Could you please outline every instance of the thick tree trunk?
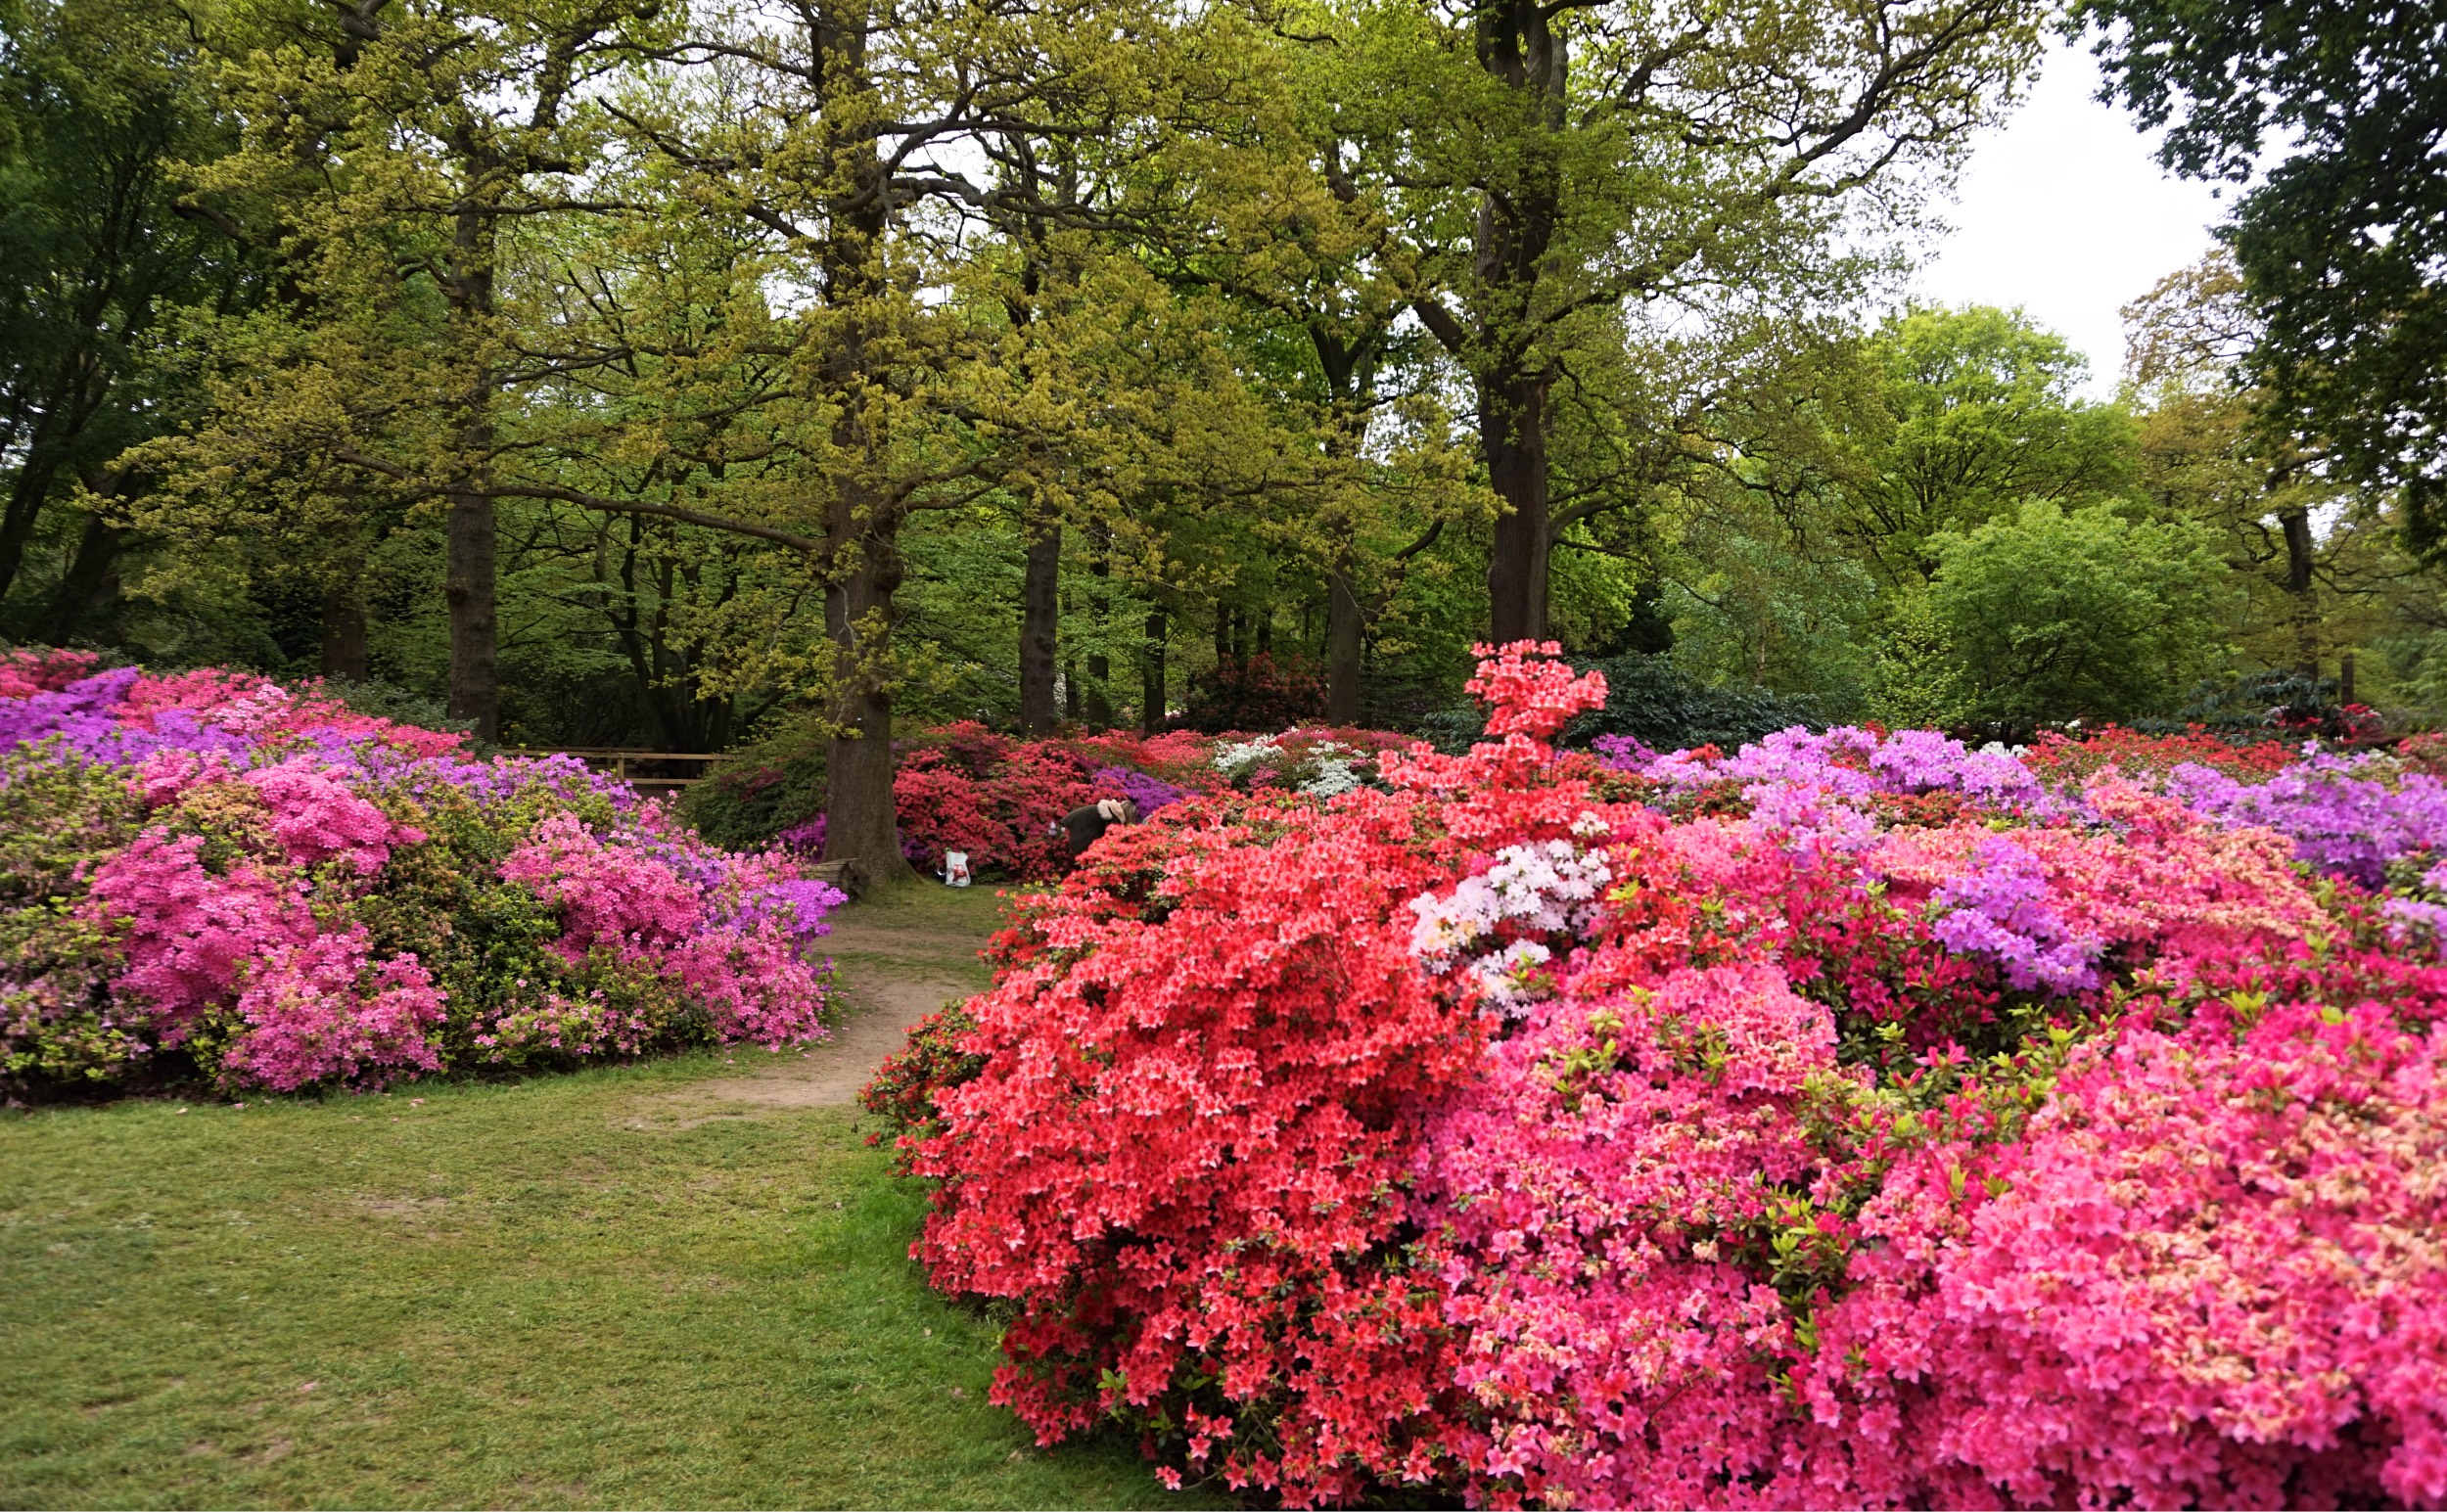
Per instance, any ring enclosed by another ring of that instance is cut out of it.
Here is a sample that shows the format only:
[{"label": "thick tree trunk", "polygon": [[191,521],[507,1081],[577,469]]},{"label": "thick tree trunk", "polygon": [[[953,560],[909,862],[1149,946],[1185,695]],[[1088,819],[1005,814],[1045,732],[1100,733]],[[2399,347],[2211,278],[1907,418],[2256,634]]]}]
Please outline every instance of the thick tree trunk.
[{"label": "thick tree trunk", "polygon": [[1167,651],[1168,619],[1163,607],[1150,609],[1146,619],[1141,663],[1142,681],[1140,726],[1142,733],[1152,735],[1161,728],[1166,717],[1168,698],[1166,655]]},{"label": "thick tree trunk", "polygon": [[[854,128],[835,133],[833,110],[827,110],[822,147],[842,193],[829,207],[830,234],[820,256],[824,298],[842,321],[824,358],[824,385],[837,408],[832,436],[845,468],[835,477],[826,514],[826,619],[834,648],[825,860],[857,860],[878,884],[913,876],[897,835],[891,638],[903,566],[898,543],[902,503],[875,483],[890,446],[890,412],[875,400],[874,341],[888,328],[893,298],[880,250],[888,222],[887,170],[871,139]],[[860,7],[819,7],[810,38],[825,61],[828,96],[836,86],[853,99],[866,95],[866,14]]]},{"label": "thick tree trunk", "polygon": [[478,739],[491,742],[499,734],[494,501],[487,492],[457,488],[448,494],[445,591],[449,629],[448,712],[452,718],[469,721]]},{"label": "thick tree trunk", "polygon": [[894,798],[893,701],[890,687],[878,670],[887,656],[894,618],[893,597],[903,575],[894,521],[881,507],[844,497],[833,512],[834,566],[826,596],[827,626],[835,647],[835,690],[832,714],[839,731],[828,744],[826,860],[856,859],[877,882],[914,874],[900,846]]},{"label": "thick tree trunk", "polygon": [[57,644],[72,640],[102,610],[115,593],[118,583],[115,562],[125,533],[96,513],[88,513],[77,550],[56,591],[48,638]]},{"label": "thick tree trunk", "polygon": [[1090,564],[1091,575],[1089,613],[1096,634],[1096,646],[1086,657],[1086,685],[1083,691],[1084,718],[1090,730],[1100,732],[1112,727],[1113,713],[1110,687],[1111,667],[1109,655],[1103,648],[1103,635],[1107,627],[1110,567],[1106,552],[1099,546]]},{"label": "thick tree trunk", "polygon": [[1345,726],[1358,725],[1361,715],[1361,679],[1364,626],[1362,611],[1346,562],[1328,572],[1325,643],[1328,671],[1327,722]]},{"label": "thick tree trunk", "polygon": [[1488,572],[1491,639],[1498,645],[1547,638],[1550,474],[1545,428],[1546,384],[1540,380],[1514,378],[1491,386],[1481,398],[1481,437],[1491,484],[1506,506],[1495,524]]},{"label": "thick tree trunk", "polygon": [[354,583],[336,583],[325,588],[322,611],[319,666],[323,676],[355,682],[366,680],[369,674],[366,614],[361,594]]},{"label": "thick tree trunk", "polygon": [[1022,730],[1027,735],[1039,736],[1051,733],[1059,720],[1056,685],[1058,624],[1060,619],[1059,573],[1062,530],[1058,522],[1041,525],[1026,547],[1022,626],[1020,638],[1020,695]]},{"label": "thick tree trunk", "polygon": [[2304,675],[2316,679],[2320,647],[2318,607],[2315,586],[2316,546],[2308,510],[2294,509],[2281,512],[2279,521],[2287,551],[2287,569],[2285,589],[2291,596],[2297,651]]},{"label": "thick tree trunk", "polygon": [[443,492],[447,505],[444,593],[449,634],[447,711],[453,718],[468,721],[479,741],[498,738],[497,591],[495,504],[489,490],[489,465],[494,436],[492,409],[495,380],[484,353],[495,308],[494,257],[497,230],[491,215],[473,209],[459,216],[453,251],[456,265],[448,292],[469,358],[474,365],[462,402],[457,474]]},{"label": "thick tree trunk", "polygon": [[[1491,485],[1506,507],[1496,523],[1488,573],[1491,638],[1498,644],[1545,637],[1547,629],[1550,479],[1547,400],[1551,380],[1531,350],[1545,260],[1559,221],[1562,182],[1556,161],[1532,156],[1480,203],[1472,262],[1482,313],[1476,381],[1482,451]],[[1513,93],[1520,109],[1551,131],[1564,130],[1568,80],[1568,41],[1552,24],[1553,12],[1539,0],[1494,0],[1477,13],[1476,53],[1482,71]]]}]

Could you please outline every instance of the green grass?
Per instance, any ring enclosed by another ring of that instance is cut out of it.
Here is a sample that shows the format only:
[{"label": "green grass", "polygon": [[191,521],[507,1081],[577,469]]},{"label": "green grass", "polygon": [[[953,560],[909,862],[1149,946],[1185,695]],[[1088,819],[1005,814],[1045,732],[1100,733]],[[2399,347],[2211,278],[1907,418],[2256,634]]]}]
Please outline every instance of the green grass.
[{"label": "green grass", "polygon": [[[854,1109],[734,1109],[715,1118],[689,1088],[730,1069],[704,1054],[519,1083],[401,1089],[388,1096],[217,1104],[144,1102],[9,1115],[0,1122],[0,1505],[632,1505],[988,1506],[1173,1504],[1125,1444],[1105,1440],[1042,1452],[1009,1415],[983,1400],[997,1354],[993,1324],[930,1293],[905,1254],[925,1202],[854,1129]],[[854,911],[879,925],[954,924],[992,914],[984,896],[889,898]]]}]

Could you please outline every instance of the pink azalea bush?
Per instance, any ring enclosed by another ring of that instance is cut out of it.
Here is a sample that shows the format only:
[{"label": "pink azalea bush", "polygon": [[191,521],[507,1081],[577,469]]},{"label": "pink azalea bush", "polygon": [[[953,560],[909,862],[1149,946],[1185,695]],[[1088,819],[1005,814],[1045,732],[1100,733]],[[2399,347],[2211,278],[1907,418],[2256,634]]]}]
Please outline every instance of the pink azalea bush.
[{"label": "pink azalea bush", "polygon": [[89,657],[16,652],[0,667],[0,1076],[19,1083],[207,1077],[230,1089],[374,1085],[401,1077],[556,1066],[702,1042],[792,1043],[822,1037],[830,966],[811,952],[841,895],[775,852],[734,856],[709,847],[658,805],[566,758],[474,760],[458,736],[353,713],[331,700],[216,668],[159,678],[128,667],[95,674]]},{"label": "pink azalea bush", "polygon": [[1203,1477],[1301,1503],[1454,1497],[1474,1505],[2438,1505],[2447,1484],[2447,976],[2433,920],[2447,920],[2447,836],[2431,829],[2432,775],[2403,753],[2239,762],[2026,760],[1917,731],[1787,731],[1738,753],[1557,752],[1549,743],[1604,687],[1526,644],[1484,654],[1490,738],[1465,755],[1379,753],[1373,781],[1329,796],[1266,786],[1204,793],[1108,838],[996,941],[997,983],[871,1091],[936,1204],[914,1251],[939,1287],[1011,1309],[994,1395],[1049,1443],[1112,1422],[1135,1432],[1169,1485]]}]

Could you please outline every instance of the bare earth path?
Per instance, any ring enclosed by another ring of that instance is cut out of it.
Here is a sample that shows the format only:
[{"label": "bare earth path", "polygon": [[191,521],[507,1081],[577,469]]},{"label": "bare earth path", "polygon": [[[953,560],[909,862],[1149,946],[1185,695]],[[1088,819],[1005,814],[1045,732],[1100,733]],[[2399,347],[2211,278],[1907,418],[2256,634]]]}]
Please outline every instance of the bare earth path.
[{"label": "bare earth path", "polygon": [[738,1051],[735,1073],[658,1095],[664,1117],[676,1113],[683,1123],[746,1116],[758,1108],[848,1107],[884,1060],[903,1047],[907,1028],[947,1001],[971,995],[990,985],[990,973],[977,955],[991,934],[1002,925],[1003,905],[994,887],[953,889],[923,881],[847,906],[835,915],[829,943],[838,965],[846,1010],[829,1042],[803,1052]]}]

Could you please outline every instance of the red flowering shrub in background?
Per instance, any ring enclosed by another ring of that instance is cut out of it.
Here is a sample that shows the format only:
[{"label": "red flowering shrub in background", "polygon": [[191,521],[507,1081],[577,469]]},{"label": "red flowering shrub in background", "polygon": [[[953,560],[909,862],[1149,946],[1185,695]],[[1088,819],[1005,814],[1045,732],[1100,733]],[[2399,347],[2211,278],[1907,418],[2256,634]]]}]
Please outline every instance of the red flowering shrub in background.
[{"label": "red flowering shrub in background", "polygon": [[1192,729],[1210,733],[1278,730],[1316,719],[1325,713],[1325,684],[1315,667],[1299,660],[1279,660],[1270,654],[1261,653],[1244,658],[1224,660],[1193,679],[1183,718]]},{"label": "red flowering shrub in background", "polygon": [[2238,744],[2194,726],[2183,735],[2147,735],[2110,724],[2076,737],[2055,731],[2043,731],[2020,758],[2032,772],[2046,779],[2080,781],[2106,767],[2115,766],[2129,776],[2160,777],[2179,764],[2198,763],[2239,778],[2267,778],[2300,759],[2300,746],[2271,739]]},{"label": "red flowering shrub in background", "polygon": [[71,683],[90,675],[100,660],[97,653],[85,651],[17,649],[0,653],[0,699],[23,699],[41,693],[62,691]]},{"label": "red flowering shrub in background", "polygon": [[[2152,753],[2110,737],[2117,772],[1971,753],[1927,732],[1787,732],[1739,756],[1556,757],[1547,740],[1603,689],[1520,645],[1481,665],[1494,739],[1455,758],[1420,749],[1378,756],[1380,788],[1209,796],[1100,843],[1059,890],[1028,900],[957,1052],[900,1063],[871,1105],[904,1122],[913,1166],[940,1185],[917,1254],[940,1286],[1015,1307],[995,1394],[1049,1443],[1104,1420],[1135,1427],[1169,1482],[1205,1473],[1303,1503],[1425,1494],[1504,1505],[2436,1502],[2447,1497],[2447,980],[2421,908],[2307,874],[2297,841],[2237,821],[2226,788],[2153,780]],[[2436,891],[2424,789],[2404,778],[2386,867]]]},{"label": "red flowering shrub in background", "polygon": [[1047,829],[1065,814],[1097,799],[1095,787],[1079,756],[1044,743],[1020,743],[972,727],[978,734],[957,746],[922,747],[902,754],[893,786],[903,853],[923,868],[939,869],[946,849],[966,851],[974,868],[1013,877],[1038,877],[1057,874],[1064,853]]},{"label": "red flowering shrub in background", "polygon": [[[1130,799],[1143,817],[1194,794],[1275,789],[1324,796],[1371,783],[1379,755],[1408,745],[1408,738],[1377,731],[1312,726],[1255,737],[1176,731],[1145,738],[1128,730],[1022,739],[965,720],[911,736],[899,744],[894,795],[903,854],[924,870],[940,870],[946,851],[964,851],[975,875],[1038,881],[1062,875],[1071,860],[1051,826],[1069,812],[1104,798]],[[804,855],[820,851],[826,823],[819,805],[794,820],[785,808],[772,838]],[[716,781],[729,786],[692,799],[692,807],[726,831],[733,814],[708,815],[706,807],[733,802],[725,792],[752,793],[780,774],[733,770]]]}]

